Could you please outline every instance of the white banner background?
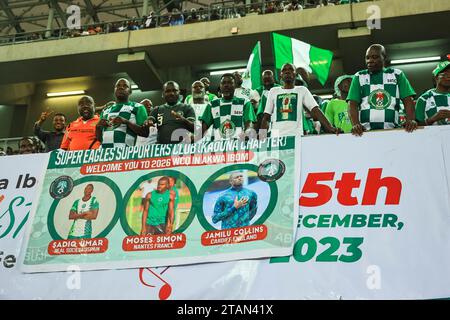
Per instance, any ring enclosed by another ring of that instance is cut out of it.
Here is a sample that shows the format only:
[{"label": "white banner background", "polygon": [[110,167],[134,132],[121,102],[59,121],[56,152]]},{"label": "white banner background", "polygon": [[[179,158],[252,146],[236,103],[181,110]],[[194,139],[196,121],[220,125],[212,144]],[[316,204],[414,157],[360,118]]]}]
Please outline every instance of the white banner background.
[{"label": "white banner background", "polygon": [[[350,135],[309,137],[302,140],[302,187],[308,174],[318,172],[335,172],[334,181],[322,182],[334,190],[331,202],[319,207],[300,207],[301,216],[325,214],[395,214],[404,225],[400,231],[395,228],[306,228],[302,225],[298,230],[297,238],[313,237],[317,244],[317,253],[308,262],[297,262],[292,256],[289,263],[270,263],[268,259],[254,260],[164,268],[143,269],[141,283],[139,270],[121,270],[86,272],[64,272],[44,274],[20,274],[18,263],[14,268],[6,269],[0,260],[0,299],[26,298],[41,299],[155,299],[168,297],[170,285],[171,291],[169,299],[396,299],[422,299],[450,297],[450,214],[449,193],[450,161],[443,158],[450,159],[450,128],[439,127],[422,130],[409,134],[402,131],[390,131],[364,134],[361,139]],[[360,206],[367,174],[369,168],[383,168],[382,177],[392,176],[402,181],[402,191],[399,205],[385,205],[386,190],[381,187],[375,206]],[[342,244],[343,237],[363,237],[365,241],[361,244],[362,258],[355,262],[315,262],[316,257],[328,247],[320,244],[319,240],[325,237],[334,237],[342,242],[335,254],[345,254],[347,246]],[[335,184],[342,174],[356,172],[356,179],[361,179],[360,188],[354,188],[352,195],[358,198],[359,206],[342,206],[337,202]],[[16,172],[1,173],[1,180],[7,175],[14,177],[25,171],[35,170],[34,177],[38,176],[44,166],[30,167],[37,162],[26,157],[1,158],[0,163],[2,168],[14,165]],[[12,233],[0,240],[0,250],[8,254],[18,254],[23,234],[23,229],[16,239],[11,239]],[[4,221],[0,219],[0,236],[3,232]],[[4,200],[0,205],[2,212],[6,209]],[[19,165],[19,160],[25,159],[27,164]]]}]

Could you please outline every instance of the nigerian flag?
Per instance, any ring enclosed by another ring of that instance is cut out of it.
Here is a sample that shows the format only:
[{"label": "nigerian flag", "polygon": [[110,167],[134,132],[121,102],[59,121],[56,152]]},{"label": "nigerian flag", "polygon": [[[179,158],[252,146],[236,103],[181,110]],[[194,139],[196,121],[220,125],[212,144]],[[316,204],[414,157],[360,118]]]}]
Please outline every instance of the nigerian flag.
[{"label": "nigerian flag", "polygon": [[254,90],[262,85],[261,76],[262,71],[261,68],[261,48],[259,40],[253,50],[249,58],[247,65],[246,70],[243,75],[243,82],[242,87],[248,88]]},{"label": "nigerian flag", "polygon": [[333,55],[331,51],[315,47],[307,43],[282,35],[276,33],[272,33],[273,45],[274,50],[275,68],[279,71],[284,63],[293,63],[296,68],[302,67],[310,73],[314,73],[317,77],[320,83],[324,85],[328,77]]}]

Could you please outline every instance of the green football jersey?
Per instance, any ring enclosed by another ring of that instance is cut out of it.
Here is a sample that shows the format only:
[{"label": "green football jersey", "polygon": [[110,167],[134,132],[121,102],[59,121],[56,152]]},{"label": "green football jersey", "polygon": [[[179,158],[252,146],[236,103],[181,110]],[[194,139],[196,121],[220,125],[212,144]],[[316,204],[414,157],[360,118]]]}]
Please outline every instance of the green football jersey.
[{"label": "green football jersey", "polygon": [[381,71],[376,73],[371,73],[367,70],[363,70],[356,73],[352,81],[347,99],[359,103],[359,111],[360,121],[366,130],[387,129],[395,128],[399,126],[399,112],[401,105],[401,100],[407,97],[416,95],[405,75],[401,70],[393,68],[385,68]]},{"label": "green football jersey", "polygon": [[[419,97],[416,104],[416,119],[420,122],[424,122],[440,111],[441,109],[445,109],[450,110],[450,93],[440,93],[435,90],[437,89],[430,89]],[[450,124],[450,119],[446,119],[440,120],[433,123],[433,125],[445,125]]]},{"label": "green football jersey", "polygon": [[[147,112],[145,106],[138,103],[132,102],[131,101],[126,103],[117,103],[103,110],[99,118],[111,121],[116,117],[121,117],[137,125],[142,125],[147,118]],[[125,123],[120,125],[112,126],[103,129],[103,135],[102,148],[122,147],[129,146],[134,146],[136,143],[137,134],[132,131]]]},{"label": "green football jersey", "polygon": [[345,134],[351,132],[352,126],[350,118],[348,112],[348,105],[346,101],[338,99],[334,99],[329,101],[325,111],[325,115],[329,121],[334,127],[342,129]]},{"label": "green football jersey", "polygon": [[170,189],[162,193],[158,193],[155,189],[151,194],[147,219],[147,225],[154,226],[165,224],[169,206],[170,196]]},{"label": "green football jersey", "polygon": [[[77,219],[72,221],[73,222],[68,235],[68,239],[75,238],[92,238],[92,221],[84,219]],[[79,215],[84,213],[93,209],[99,209],[99,204],[95,196],[91,196],[90,200],[84,201],[81,199],[83,198],[75,200],[71,208],[71,211],[74,211]]]},{"label": "green football jersey", "polygon": [[245,130],[245,124],[247,121],[256,122],[256,116],[251,103],[249,100],[234,97],[230,100],[226,100],[222,98],[214,100],[207,106],[200,120],[205,123],[208,127],[212,126],[214,131],[214,140],[218,140],[236,138]]},{"label": "green football jersey", "polygon": [[[256,90],[260,96],[261,97],[259,102],[257,111],[257,115],[263,114],[267,101],[268,94],[270,90],[265,89],[264,86],[262,86],[256,89]],[[273,87],[280,87],[282,86],[276,83],[275,83]]]}]

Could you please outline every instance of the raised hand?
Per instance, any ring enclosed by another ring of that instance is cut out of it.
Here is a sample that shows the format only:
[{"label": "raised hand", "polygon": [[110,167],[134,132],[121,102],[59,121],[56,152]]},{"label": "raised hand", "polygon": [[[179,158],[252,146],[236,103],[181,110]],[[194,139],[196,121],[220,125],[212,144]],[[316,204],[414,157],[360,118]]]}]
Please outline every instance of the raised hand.
[{"label": "raised hand", "polygon": [[50,111],[48,110],[46,111],[41,113],[40,119],[39,120],[40,122],[44,122],[50,115],[54,113],[54,111]]}]

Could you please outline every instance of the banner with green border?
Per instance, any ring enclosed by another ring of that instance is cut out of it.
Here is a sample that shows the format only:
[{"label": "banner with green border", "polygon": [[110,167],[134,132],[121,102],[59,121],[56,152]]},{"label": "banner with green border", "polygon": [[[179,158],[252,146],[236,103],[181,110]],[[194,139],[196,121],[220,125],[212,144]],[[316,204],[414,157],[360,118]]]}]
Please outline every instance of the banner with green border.
[{"label": "banner with green border", "polygon": [[[65,271],[69,265],[77,265],[82,270],[152,267],[291,255],[298,217],[298,204],[292,199],[298,199],[300,174],[299,137],[281,137],[262,141],[252,140],[246,142],[237,140],[221,141],[204,144],[155,145],[137,147],[75,151],[55,151],[51,153],[37,206],[33,210],[33,222],[30,228],[23,258],[23,272]],[[34,259],[26,252],[38,246],[43,253],[40,259]]]}]

